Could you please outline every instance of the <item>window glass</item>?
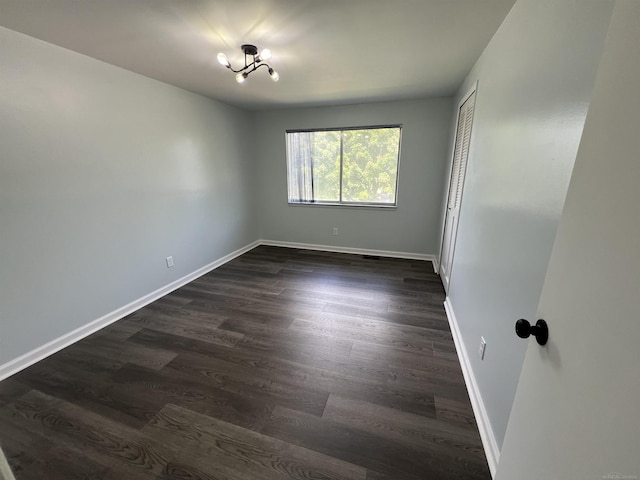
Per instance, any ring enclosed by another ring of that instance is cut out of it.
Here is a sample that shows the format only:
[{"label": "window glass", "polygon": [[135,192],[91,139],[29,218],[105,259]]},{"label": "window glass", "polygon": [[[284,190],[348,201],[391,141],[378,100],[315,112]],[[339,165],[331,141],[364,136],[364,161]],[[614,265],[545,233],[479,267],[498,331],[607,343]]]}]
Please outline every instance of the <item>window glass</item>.
[{"label": "window glass", "polygon": [[291,131],[287,133],[288,199],[290,203],[311,203],[365,205],[396,205],[398,168],[401,134],[401,126],[354,128],[337,130]]}]

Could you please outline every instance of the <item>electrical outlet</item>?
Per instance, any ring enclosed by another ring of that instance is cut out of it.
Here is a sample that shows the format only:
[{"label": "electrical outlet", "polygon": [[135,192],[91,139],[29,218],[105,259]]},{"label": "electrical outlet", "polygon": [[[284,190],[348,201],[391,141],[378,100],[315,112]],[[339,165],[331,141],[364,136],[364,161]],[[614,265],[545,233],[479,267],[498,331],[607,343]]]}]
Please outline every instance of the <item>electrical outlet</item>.
[{"label": "electrical outlet", "polygon": [[174,266],[174,260],[172,256],[167,256],[166,259],[167,268],[170,268]]},{"label": "electrical outlet", "polygon": [[333,229],[333,235],[336,236],[338,235],[338,229],[339,228],[335,227]]},{"label": "electrical outlet", "polygon": [[482,361],[484,358],[486,346],[486,342],[483,336],[481,338],[480,344],[478,352],[481,359]]}]

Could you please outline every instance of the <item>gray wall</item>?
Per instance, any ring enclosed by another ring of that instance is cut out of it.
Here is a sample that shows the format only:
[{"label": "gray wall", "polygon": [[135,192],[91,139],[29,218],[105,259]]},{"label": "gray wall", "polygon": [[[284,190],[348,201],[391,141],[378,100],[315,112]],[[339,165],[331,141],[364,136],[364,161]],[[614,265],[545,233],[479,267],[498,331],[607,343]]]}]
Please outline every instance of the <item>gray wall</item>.
[{"label": "gray wall", "polygon": [[[0,27],[0,365],[155,290],[255,240],[258,236],[253,207],[252,157],[244,137],[251,120],[247,113]],[[175,267],[167,270],[164,257],[174,255]]]},{"label": "gray wall", "polygon": [[581,142],[540,300],[539,314],[549,322],[550,341],[543,349],[531,341],[528,348],[496,478],[502,480],[579,479],[637,479],[640,472],[638,452],[640,385],[638,378],[640,331],[639,313],[640,259],[637,246],[640,239],[640,188],[640,143],[637,135],[640,130],[640,92],[637,87],[640,74],[640,3],[635,0],[617,0],[603,53]]},{"label": "gray wall", "polygon": [[[498,446],[502,444],[522,365],[527,342],[515,337],[514,323],[517,318],[534,319],[552,246],[583,127],[590,96],[612,6],[610,1],[519,0],[514,7],[459,90],[459,99],[477,79],[479,83],[468,168],[462,203],[449,296]],[[481,361],[477,353],[481,335],[487,340],[485,359]]]},{"label": "gray wall", "polygon": [[[374,249],[423,254],[437,254],[440,238],[438,224],[442,207],[443,183],[448,145],[451,113],[451,98],[434,99],[347,106],[294,109],[262,112],[256,114],[254,134],[259,164],[256,174],[260,180],[258,209],[262,239],[345,247]],[[398,194],[398,205],[397,209],[287,205],[285,130],[290,129],[363,126],[402,123],[403,127]],[[339,236],[332,236],[333,227],[339,227]]]}]

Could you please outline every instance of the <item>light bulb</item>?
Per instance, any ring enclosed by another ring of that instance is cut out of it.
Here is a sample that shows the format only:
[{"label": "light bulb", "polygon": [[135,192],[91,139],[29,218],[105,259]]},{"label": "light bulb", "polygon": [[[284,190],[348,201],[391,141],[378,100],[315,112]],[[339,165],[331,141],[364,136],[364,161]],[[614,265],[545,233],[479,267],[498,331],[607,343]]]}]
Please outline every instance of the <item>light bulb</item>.
[{"label": "light bulb", "polygon": [[268,72],[273,81],[276,82],[279,80],[279,75],[273,68],[269,68]]},{"label": "light bulb", "polygon": [[235,78],[238,83],[244,83],[248,75],[245,73],[238,73]]},{"label": "light bulb", "polygon": [[230,64],[226,55],[226,54],[222,53],[218,53],[217,58],[218,62],[222,65],[228,68],[230,67]]},{"label": "light bulb", "polygon": [[269,49],[265,49],[261,51],[259,57],[261,61],[265,61],[270,59],[272,57],[272,53]]}]

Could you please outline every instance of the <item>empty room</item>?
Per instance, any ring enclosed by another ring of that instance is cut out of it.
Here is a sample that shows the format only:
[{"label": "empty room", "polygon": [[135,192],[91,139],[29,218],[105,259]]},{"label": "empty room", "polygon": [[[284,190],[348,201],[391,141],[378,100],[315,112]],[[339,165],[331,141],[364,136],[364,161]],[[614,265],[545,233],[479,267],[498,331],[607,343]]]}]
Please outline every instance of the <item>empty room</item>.
[{"label": "empty room", "polygon": [[265,0],[0,0],[0,480],[63,479],[227,479],[439,480],[640,479],[637,439],[640,435],[640,321],[640,189],[640,91],[640,3],[635,0]]}]

